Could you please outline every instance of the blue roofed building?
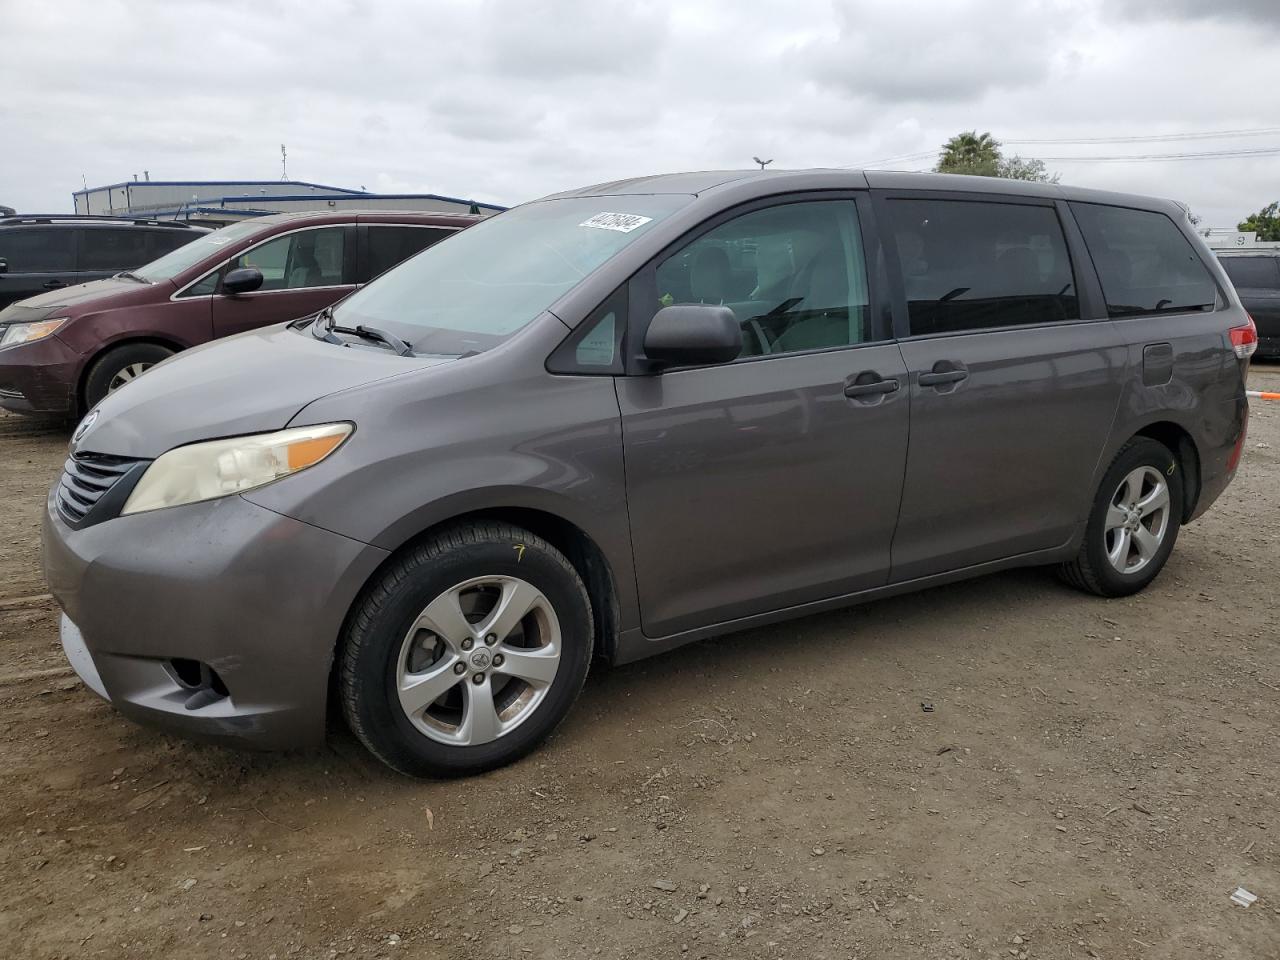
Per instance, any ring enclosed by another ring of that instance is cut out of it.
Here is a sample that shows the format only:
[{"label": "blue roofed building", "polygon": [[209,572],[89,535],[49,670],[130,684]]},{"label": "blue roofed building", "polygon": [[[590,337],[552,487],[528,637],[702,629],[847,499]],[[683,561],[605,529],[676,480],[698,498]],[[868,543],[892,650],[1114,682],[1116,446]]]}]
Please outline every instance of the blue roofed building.
[{"label": "blue roofed building", "polygon": [[257,216],[285,212],[360,210],[397,210],[490,215],[506,208],[470,199],[432,194],[383,194],[294,180],[260,181],[166,181],[137,179],[74,192],[73,197],[75,214],[153,219],[178,219],[211,226],[220,226]]}]

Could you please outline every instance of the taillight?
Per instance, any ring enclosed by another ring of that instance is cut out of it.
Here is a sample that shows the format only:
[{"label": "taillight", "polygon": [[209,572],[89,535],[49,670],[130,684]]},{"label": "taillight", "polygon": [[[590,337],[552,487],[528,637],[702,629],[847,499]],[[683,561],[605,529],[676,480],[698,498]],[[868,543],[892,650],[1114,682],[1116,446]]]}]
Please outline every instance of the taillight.
[{"label": "taillight", "polygon": [[1258,347],[1258,338],[1255,323],[1250,315],[1247,324],[1229,329],[1229,333],[1234,352],[1239,359],[1243,360],[1251,357]]}]

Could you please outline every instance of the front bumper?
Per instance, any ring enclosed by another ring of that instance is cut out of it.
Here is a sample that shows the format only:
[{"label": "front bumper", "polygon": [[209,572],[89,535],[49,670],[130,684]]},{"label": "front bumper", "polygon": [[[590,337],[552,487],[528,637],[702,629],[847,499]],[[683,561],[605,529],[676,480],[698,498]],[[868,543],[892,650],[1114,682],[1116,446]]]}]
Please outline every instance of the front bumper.
[{"label": "front bumper", "polygon": [[[74,531],[59,518],[51,496],[45,512],[43,530],[45,573],[52,593],[64,611],[62,638],[70,662],[84,681],[127,717],[174,733],[271,749],[311,747],[323,740],[329,673],[343,620],[362,585],[387,555],[385,551],[280,515],[235,497],[119,518]],[[217,686],[202,693],[192,683],[192,661],[217,673]]]},{"label": "front bumper", "polygon": [[54,334],[29,343],[3,348],[0,352],[0,407],[13,412],[28,414],[61,414],[74,415],[76,411],[76,390],[81,372],[82,358]]}]

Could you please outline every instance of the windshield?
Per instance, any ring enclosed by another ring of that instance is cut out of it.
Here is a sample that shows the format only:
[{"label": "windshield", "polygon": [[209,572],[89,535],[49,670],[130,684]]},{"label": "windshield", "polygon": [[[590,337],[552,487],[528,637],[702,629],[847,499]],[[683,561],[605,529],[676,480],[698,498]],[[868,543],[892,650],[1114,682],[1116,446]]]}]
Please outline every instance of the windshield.
[{"label": "windshield", "polygon": [[251,220],[228,226],[207,234],[201,234],[197,238],[144,266],[131,271],[133,275],[152,282],[171,279],[224,248],[262,229],[261,224]]},{"label": "windshield", "polygon": [[456,356],[488,350],[517,332],[621,249],[653,229],[657,223],[694,199],[684,195],[642,196],[582,197],[536,202],[517,207],[467,229],[423,251],[344,300],[333,312],[336,323],[349,327],[364,325],[388,329],[412,344],[416,353]]}]

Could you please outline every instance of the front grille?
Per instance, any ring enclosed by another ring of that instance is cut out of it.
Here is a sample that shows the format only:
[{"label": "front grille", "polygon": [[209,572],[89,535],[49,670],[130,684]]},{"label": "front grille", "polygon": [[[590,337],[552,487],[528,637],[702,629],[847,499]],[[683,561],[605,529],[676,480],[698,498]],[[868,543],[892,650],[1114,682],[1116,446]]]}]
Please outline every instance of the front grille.
[{"label": "front grille", "polygon": [[79,525],[85,522],[89,514],[120,482],[145,460],[90,453],[79,453],[67,459],[56,493],[57,509],[70,524]]}]

